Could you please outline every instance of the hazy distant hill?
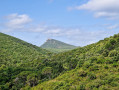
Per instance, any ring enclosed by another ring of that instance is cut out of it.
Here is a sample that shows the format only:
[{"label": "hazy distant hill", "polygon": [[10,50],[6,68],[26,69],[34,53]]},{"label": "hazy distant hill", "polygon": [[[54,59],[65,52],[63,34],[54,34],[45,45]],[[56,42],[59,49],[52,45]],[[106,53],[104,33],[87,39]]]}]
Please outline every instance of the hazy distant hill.
[{"label": "hazy distant hill", "polygon": [[43,48],[44,48],[50,51],[55,52],[61,52],[71,50],[76,48],[78,47],[68,44],[67,44],[63,42],[53,39],[49,39],[40,47]]}]

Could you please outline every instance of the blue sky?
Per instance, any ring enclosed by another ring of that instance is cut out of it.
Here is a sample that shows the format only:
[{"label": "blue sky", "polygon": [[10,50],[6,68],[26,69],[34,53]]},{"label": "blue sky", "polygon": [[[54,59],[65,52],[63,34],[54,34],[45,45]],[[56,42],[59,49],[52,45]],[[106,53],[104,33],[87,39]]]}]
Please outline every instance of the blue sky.
[{"label": "blue sky", "polygon": [[117,33],[119,33],[119,22],[118,24],[119,16],[119,1],[117,0],[0,0],[0,32],[2,32],[16,37],[33,44],[39,46],[43,44],[48,38],[51,38],[59,40],[73,45],[80,46],[84,46],[93,43]]}]

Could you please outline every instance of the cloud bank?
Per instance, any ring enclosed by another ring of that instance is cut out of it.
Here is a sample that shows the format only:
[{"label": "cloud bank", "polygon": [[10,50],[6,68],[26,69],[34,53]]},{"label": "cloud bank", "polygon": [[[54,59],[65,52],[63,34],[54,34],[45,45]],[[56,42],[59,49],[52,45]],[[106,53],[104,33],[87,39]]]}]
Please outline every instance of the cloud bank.
[{"label": "cloud bank", "polygon": [[20,29],[25,27],[25,25],[26,25],[32,21],[32,20],[29,16],[25,14],[21,15],[18,15],[16,12],[15,14],[11,14],[5,17],[7,21],[4,25],[8,28],[13,29]]},{"label": "cloud bank", "polygon": [[11,14],[7,16],[5,16],[5,21],[2,25],[3,29],[2,32],[21,32],[36,33],[40,35],[43,34],[48,37],[55,38],[59,37],[62,38],[67,39],[68,41],[67,43],[75,45],[83,46],[89,44],[96,42],[99,40],[114,34],[115,32],[116,34],[116,32],[112,30],[119,27],[119,25],[118,24],[112,25],[106,25],[107,28],[105,28],[111,31],[103,30],[86,30],[79,28],[66,28],[57,26],[53,26],[49,25],[51,26],[44,24],[33,24],[33,21],[28,15],[24,14]]},{"label": "cloud bank", "polygon": [[97,17],[104,17],[110,19],[119,19],[119,0],[89,0],[88,2],[80,6],[73,7],[73,9],[82,10],[86,10],[94,12],[94,16]]}]

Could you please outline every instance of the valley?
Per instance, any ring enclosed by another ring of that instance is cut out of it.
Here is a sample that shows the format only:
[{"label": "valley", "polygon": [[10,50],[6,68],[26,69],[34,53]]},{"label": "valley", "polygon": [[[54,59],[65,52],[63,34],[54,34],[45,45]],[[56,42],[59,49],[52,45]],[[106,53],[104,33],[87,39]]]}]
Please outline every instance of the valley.
[{"label": "valley", "polygon": [[17,38],[1,33],[0,34],[0,89],[3,90],[12,90],[16,89],[21,90],[19,89],[28,90],[97,90],[95,89],[104,90],[118,90],[119,88],[119,34],[115,34],[115,35],[105,39],[93,44],[88,45],[83,47],[79,47],[65,52],[55,53],[49,51],[36,46],[28,43]]}]

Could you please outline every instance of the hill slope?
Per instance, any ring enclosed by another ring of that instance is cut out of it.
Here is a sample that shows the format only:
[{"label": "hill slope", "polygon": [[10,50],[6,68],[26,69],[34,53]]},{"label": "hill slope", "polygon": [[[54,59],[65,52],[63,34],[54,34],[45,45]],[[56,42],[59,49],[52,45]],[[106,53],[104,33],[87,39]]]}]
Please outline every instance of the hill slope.
[{"label": "hill slope", "polygon": [[76,46],[70,45],[60,41],[52,39],[49,39],[40,47],[46,49],[50,51],[57,52],[61,52],[71,50],[77,48]]},{"label": "hill slope", "polygon": [[[36,90],[75,90],[119,90],[119,34],[115,35],[110,37],[111,38],[106,38],[94,44],[93,44],[80,48],[68,52],[57,54],[59,55],[54,56],[54,59],[62,62],[63,69],[68,70],[68,71],[63,74],[62,74],[56,78],[55,79],[44,82],[33,88],[31,89]],[[47,87],[44,86],[48,85],[47,86]]]},{"label": "hill slope", "polygon": [[[22,62],[26,62],[31,61],[36,58],[37,57],[44,55],[43,56],[50,54],[50,52],[41,48],[37,47],[38,46],[33,45],[21,40],[8,35],[6,35],[2,33],[0,33],[0,57],[1,55],[0,59],[2,63],[2,64],[9,65],[9,63],[14,63],[14,64],[18,62],[18,63]],[[13,61],[16,60],[18,61]],[[34,57],[35,55],[35,58]]]},{"label": "hill slope", "polygon": [[81,47],[70,51],[57,54],[53,54],[48,51],[45,50],[38,47],[25,42],[19,39],[0,33],[0,89],[3,90],[18,90],[22,88],[23,90],[27,90],[31,89],[36,90],[98,90],[96,89],[105,90],[119,90],[119,34],[112,36],[114,37],[106,38],[96,43],[81,48]]},{"label": "hill slope", "polygon": [[0,90],[18,90],[26,85],[33,86],[38,84],[40,80],[40,82],[50,79],[46,77],[48,76],[43,76],[44,73],[42,72],[46,69],[55,71],[53,75],[52,73],[52,77],[55,76],[53,77],[57,76],[54,74],[57,73],[59,72],[57,68],[59,64],[56,67],[56,62],[53,61],[53,62],[49,59],[51,56],[53,54],[46,50],[33,45],[21,40],[11,36],[1,33],[0,34]]}]

